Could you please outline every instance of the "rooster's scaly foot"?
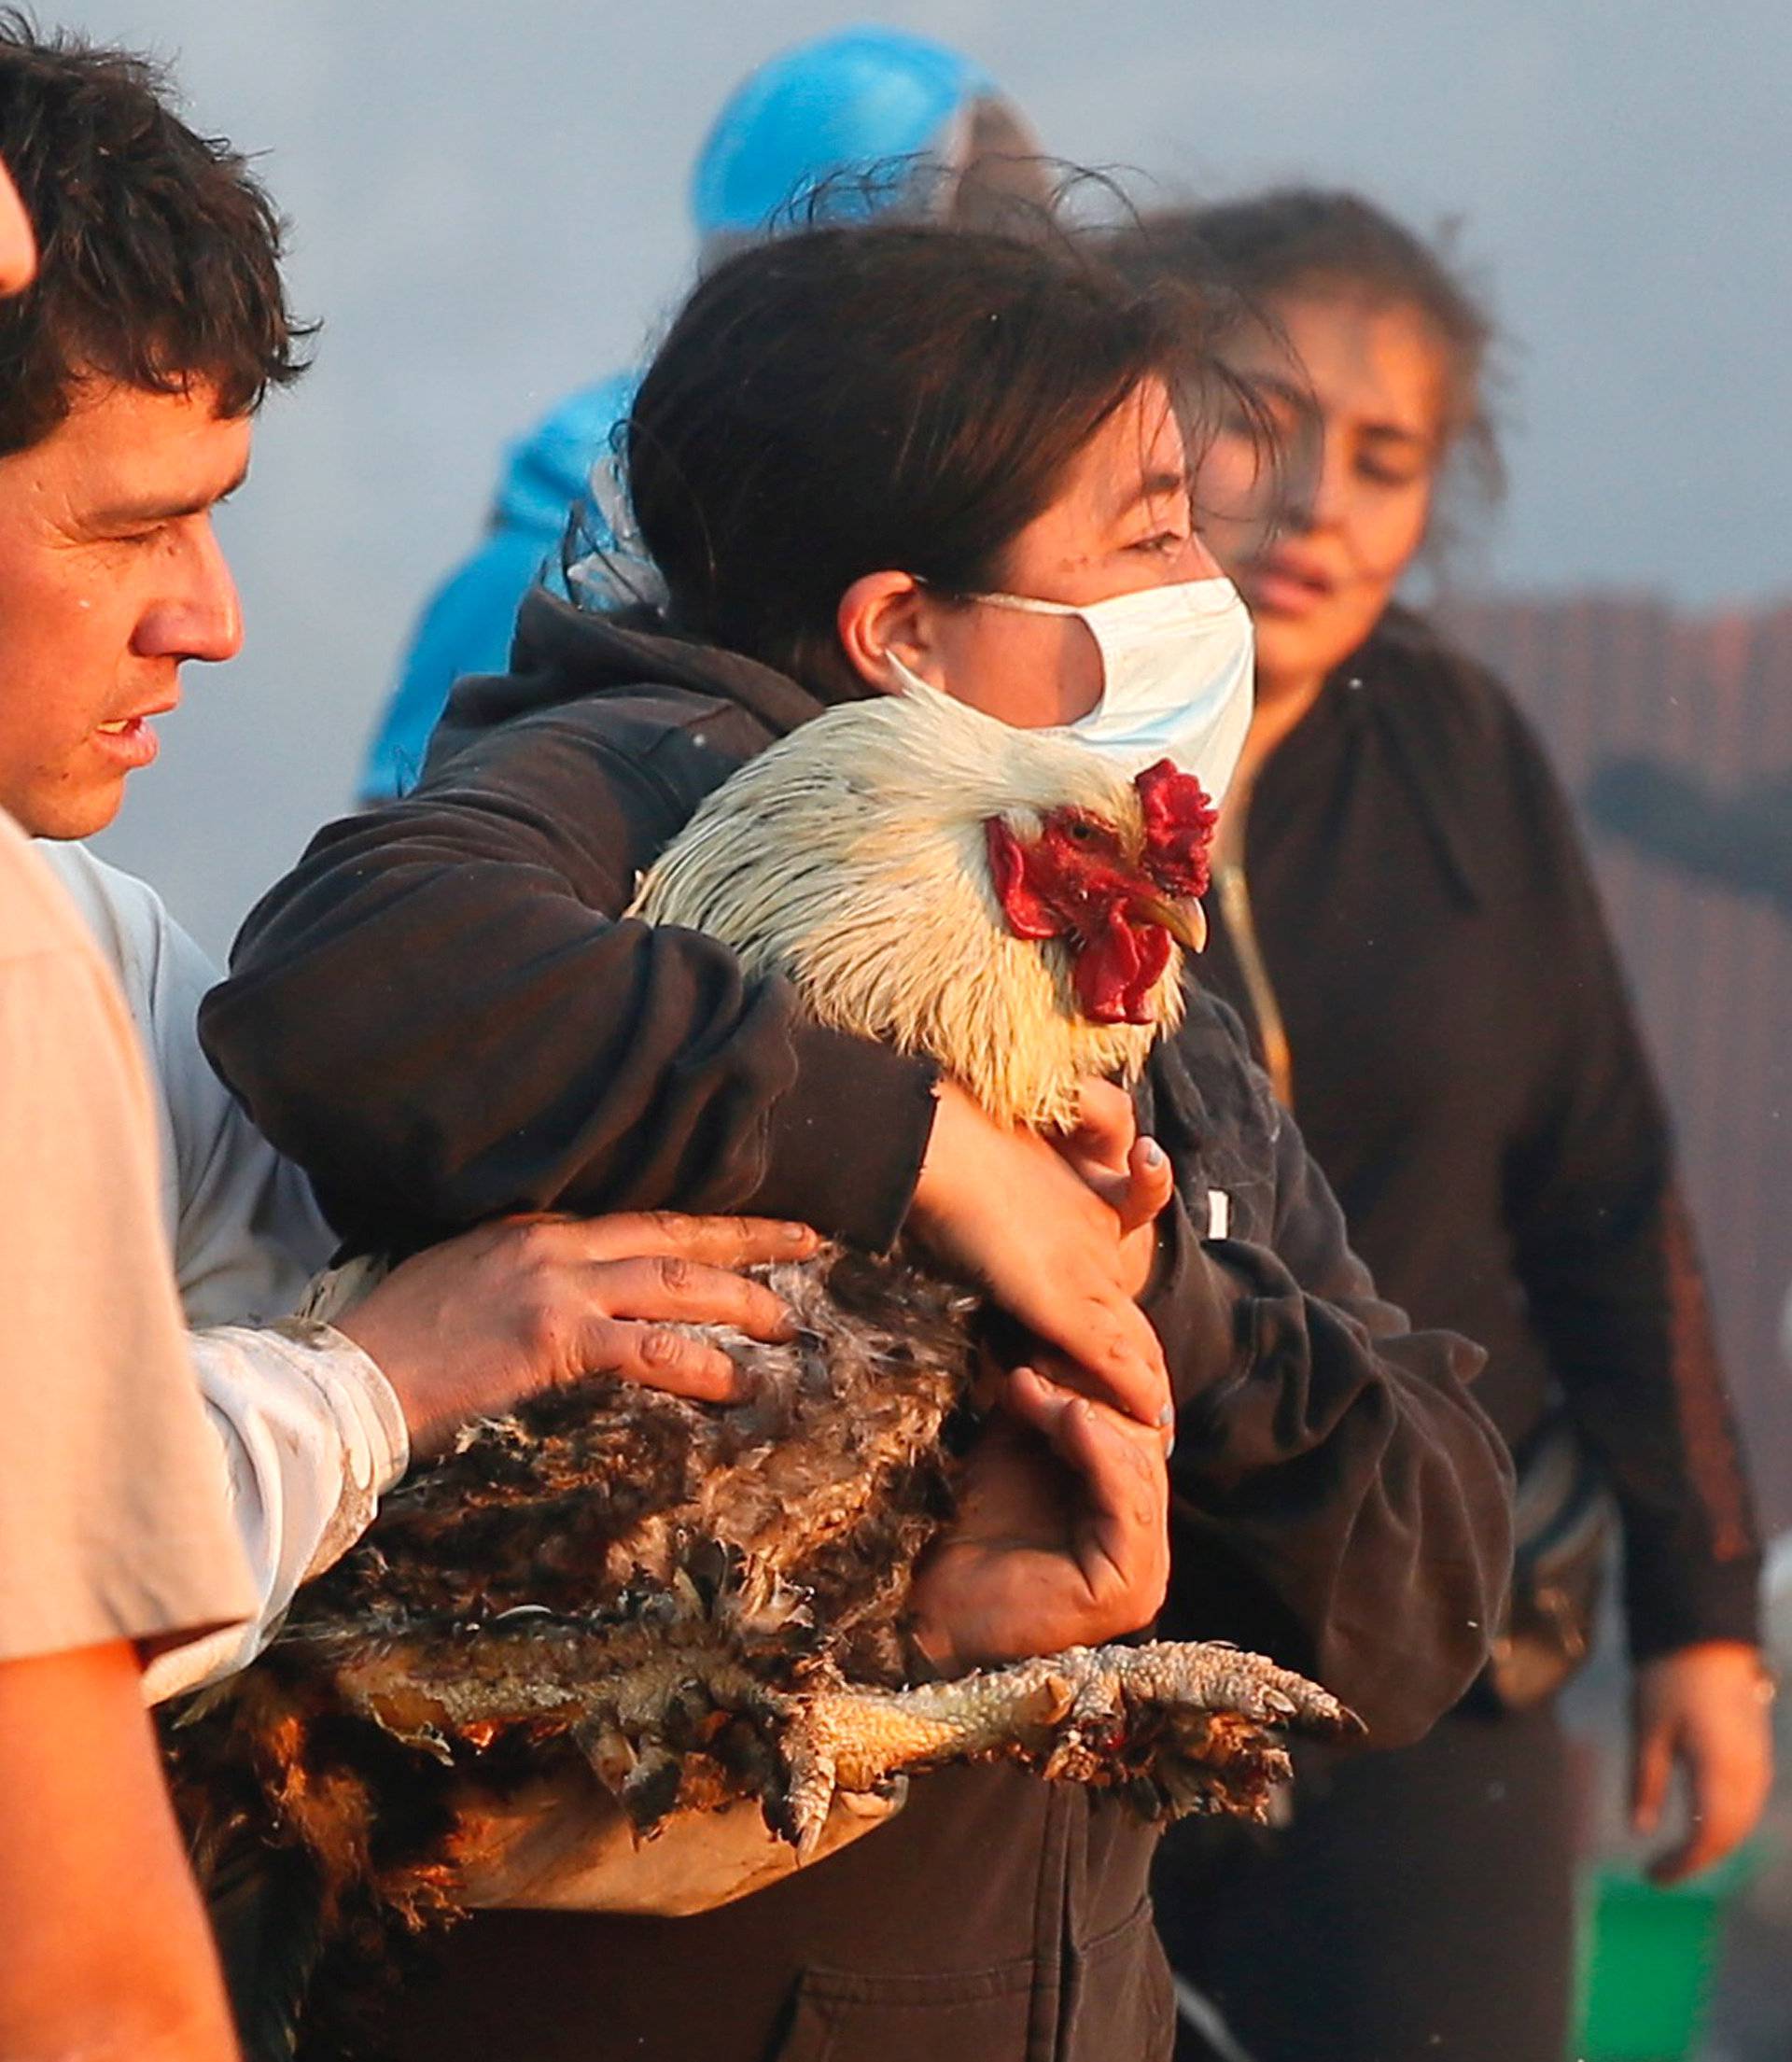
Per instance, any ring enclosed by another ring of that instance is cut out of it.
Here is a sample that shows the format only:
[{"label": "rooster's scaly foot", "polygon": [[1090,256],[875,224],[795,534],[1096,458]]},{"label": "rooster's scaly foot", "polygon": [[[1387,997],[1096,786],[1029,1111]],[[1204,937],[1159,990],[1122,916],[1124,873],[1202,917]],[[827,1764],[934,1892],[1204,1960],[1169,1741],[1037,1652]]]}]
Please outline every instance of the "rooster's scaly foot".
[{"label": "rooster's scaly foot", "polygon": [[1216,1810],[1261,1817],[1273,1786],[1287,1779],[1290,1766],[1272,1728],[1332,1736],[1362,1730],[1354,1716],[1321,1687],[1260,1657],[1220,1643],[1154,1643],[1137,1647],[1080,1648],[964,1677],[892,1691],[851,1689],[818,1690],[804,1698],[782,1740],[788,1774],[782,1826],[803,1855],[814,1850],[836,1790],[872,1790],[898,1773],[961,1760],[1009,1758],[1054,1778],[1122,1788],[1152,1817]]}]

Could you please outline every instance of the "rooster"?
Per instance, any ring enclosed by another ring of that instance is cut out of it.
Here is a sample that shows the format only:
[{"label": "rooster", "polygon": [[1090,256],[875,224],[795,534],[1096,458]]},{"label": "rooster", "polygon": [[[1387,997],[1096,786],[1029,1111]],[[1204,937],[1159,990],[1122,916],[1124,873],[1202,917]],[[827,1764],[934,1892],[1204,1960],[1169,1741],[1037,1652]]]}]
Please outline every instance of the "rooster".
[{"label": "rooster", "polygon": [[[313,1857],[333,1907],[357,1887],[413,1917],[474,1901],[482,1841],[511,1799],[539,1799],[545,1771],[599,1788],[637,1840],[749,1799],[798,1860],[825,1848],[838,1797],[887,1791],[909,1770],[1002,1755],[1051,1777],[1116,1787],[1152,1817],[1211,1809],[1259,1815],[1287,1766],[1275,1729],[1346,1730],[1351,1716],[1316,1685],[1227,1646],[1158,1643],[1071,1651],[944,1683],[904,1684],[899,1625],[915,1564],[948,1516],[974,1387],[977,1298],[911,1255],[879,1261],[835,1251],[766,1271],[802,1326],[789,1346],[728,1340],[754,1378],[749,1401],[719,1409],[598,1380],[470,1429],[455,1453],[403,1484],[358,1548],[302,1593],[275,1646],[215,1703],[198,1760],[212,1832],[231,1819],[230,1769],[244,1814],[265,1811]],[[1057,1129],[1074,1121],[1083,1076],[1132,1082],[1183,1008],[1182,952],[1200,946],[1211,810],[1197,782],[1165,761],[1131,778],[1074,741],[1010,728],[938,694],[920,691],[834,708],[763,753],[710,796],[639,884],[633,919],[698,929],[730,944],[751,975],[782,975],[820,1021],[934,1059],[1002,1124]]]},{"label": "rooster", "polygon": [[1200,906],[1214,815],[1197,780],[1163,760],[1130,780],[1105,758],[1061,737],[1013,728],[929,689],[833,708],[749,764],[705,803],[641,884],[631,915],[705,932],[731,945],[751,975],[783,975],[819,1022],[936,1059],[999,1123],[1060,1130],[1076,1121],[1083,1076],[1135,1082],[1155,1040],[1182,1018],[1181,946],[1199,950],[1207,934]]}]

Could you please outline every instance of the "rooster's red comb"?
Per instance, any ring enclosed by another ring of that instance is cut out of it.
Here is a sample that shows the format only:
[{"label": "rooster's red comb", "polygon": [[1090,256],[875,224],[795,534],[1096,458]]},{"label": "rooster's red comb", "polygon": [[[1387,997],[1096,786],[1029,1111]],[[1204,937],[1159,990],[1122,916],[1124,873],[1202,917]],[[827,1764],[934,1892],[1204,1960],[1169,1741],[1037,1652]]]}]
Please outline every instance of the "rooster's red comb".
[{"label": "rooster's red comb", "polygon": [[1135,784],[1141,801],[1145,830],[1144,865],[1163,891],[1178,897],[1199,896],[1209,888],[1208,855],[1217,814],[1199,780],[1164,758],[1136,776]]}]

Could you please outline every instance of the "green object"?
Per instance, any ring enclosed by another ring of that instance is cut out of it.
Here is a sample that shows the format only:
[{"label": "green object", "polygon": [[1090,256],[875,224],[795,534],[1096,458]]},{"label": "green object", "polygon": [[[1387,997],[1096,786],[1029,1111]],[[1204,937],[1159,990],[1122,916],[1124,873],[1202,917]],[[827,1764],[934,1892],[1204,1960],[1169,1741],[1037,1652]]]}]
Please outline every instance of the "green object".
[{"label": "green object", "polygon": [[1724,1909],[1752,1873],[1757,1857],[1746,1846],[1711,1870],[1673,1888],[1657,1888],[1634,1870],[1605,1867],[1592,1873],[1585,1902],[1580,1959],[1580,2032],[1571,2053],[1577,2062],[1683,2062],[1698,2045],[1715,1968]]}]

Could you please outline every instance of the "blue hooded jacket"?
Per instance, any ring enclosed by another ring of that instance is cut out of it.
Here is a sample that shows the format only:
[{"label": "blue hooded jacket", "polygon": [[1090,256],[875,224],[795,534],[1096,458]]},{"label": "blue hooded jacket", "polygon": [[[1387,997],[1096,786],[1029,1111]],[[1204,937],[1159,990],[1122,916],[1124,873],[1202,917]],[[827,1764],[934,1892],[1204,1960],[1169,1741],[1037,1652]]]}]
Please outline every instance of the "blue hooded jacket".
[{"label": "blue hooded jacket", "polygon": [[[901,32],[866,26],[819,39],[768,61],[739,87],[718,116],[693,171],[690,205],[702,240],[757,234],[819,184],[841,172],[863,171],[940,147],[950,123],[975,101],[1000,93],[993,80],[975,63],[939,44]],[[486,537],[435,591],[415,628],[363,766],[358,799],[370,805],[406,792],[422,767],[429,738],[455,681],[465,675],[505,670],[519,602],[546,571],[552,584],[571,507],[585,495],[591,470],[628,413],[640,374],[633,372],[609,377],[567,397],[508,450]],[[867,199],[873,206],[901,199],[902,182],[897,178]]]}]

